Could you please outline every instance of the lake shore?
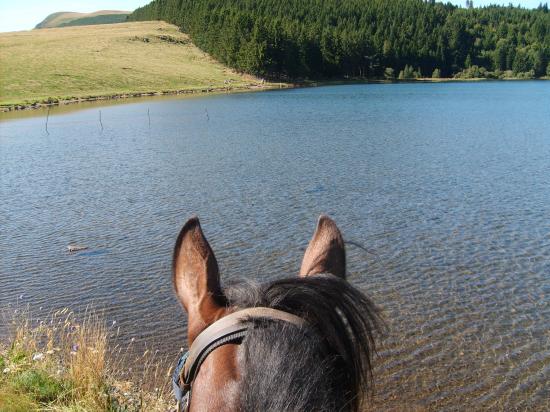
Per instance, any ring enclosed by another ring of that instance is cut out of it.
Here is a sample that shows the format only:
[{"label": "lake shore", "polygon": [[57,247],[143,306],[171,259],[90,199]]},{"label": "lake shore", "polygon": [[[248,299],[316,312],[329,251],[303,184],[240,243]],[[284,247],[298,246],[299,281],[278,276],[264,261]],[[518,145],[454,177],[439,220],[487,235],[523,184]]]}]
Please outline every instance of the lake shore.
[{"label": "lake shore", "polygon": [[428,78],[406,79],[363,79],[307,80],[291,82],[278,82],[274,81],[253,83],[246,85],[218,87],[211,87],[207,86],[196,88],[142,92],[124,92],[111,94],[80,97],[54,98],[48,98],[42,101],[30,103],[24,102],[9,104],[0,104],[0,113],[16,111],[52,108],[50,107],[90,102],[125,100],[135,100],[142,98],[161,96],[192,95],[198,96],[203,95],[237,93],[299,88],[318,87],[334,85],[359,84],[382,84],[405,83],[440,83],[455,82],[459,83],[470,82],[498,82],[544,80],[550,80],[548,77],[534,79],[512,78],[500,79],[474,78],[469,79],[457,78]]},{"label": "lake shore", "polygon": [[521,81],[550,80],[550,77],[545,77],[532,79],[528,79],[516,77],[499,79],[481,78],[456,78],[452,77],[444,78],[437,78],[421,77],[423,78],[405,79],[379,79],[375,78],[371,79],[363,79],[359,78],[347,79],[325,80],[309,80],[293,83],[293,87],[317,87],[335,85],[360,84],[386,84],[409,83],[458,83],[481,82],[500,82]]},{"label": "lake shore", "polygon": [[144,92],[124,92],[112,94],[82,97],[50,98],[44,100],[31,103],[25,102],[10,104],[0,104],[0,112],[6,112],[49,108],[53,106],[59,106],[82,103],[91,102],[133,99],[158,96],[191,95],[203,95],[262,91],[300,87],[296,84],[284,83],[266,83],[264,84],[253,84],[241,86],[213,87],[206,86],[201,88],[182,89]]},{"label": "lake shore", "polygon": [[[370,79],[349,77],[334,79],[265,79],[235,71],[217,61],[194,45],[186,34],[180,32],[176,26],[163,22],[153,21],[112,24],[101,26],[86,26],[57,28],[5,33],[0,33],[0,47],[3,59],[0,68],[0,112],[47,108],[85,102],[107,101],[156,96],[246,92],[287,88],[366,83],[423,82],[464,82],[488,80],[494,79],[435,78],[399,79],[374,78]],[[521,80],[509,78],[501,80]]]}]

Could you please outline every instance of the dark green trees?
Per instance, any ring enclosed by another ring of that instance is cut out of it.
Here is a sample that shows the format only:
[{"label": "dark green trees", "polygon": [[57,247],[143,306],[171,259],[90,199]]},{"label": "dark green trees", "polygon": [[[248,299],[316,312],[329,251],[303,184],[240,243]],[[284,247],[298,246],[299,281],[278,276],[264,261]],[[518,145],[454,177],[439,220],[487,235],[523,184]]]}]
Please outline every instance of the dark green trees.
[{"label": "dark green trees", "polygon": [[545,76],[550,59],[550,15],[546,3],[535,10],[512,7],[459,8],[453,5],[421,0],[186,0],[156,0],[148,5],[138,9],[130,16],[130,20],[150,20],[161,19],[178,25],[201,48],[229,66],[256,75],[282,78],[391,77],[389,69],[393,69],[393,75],[403,72],[404,78],[428,75],[438,69],[440,77],[477,73],[493,73],[495,77],[500,73]]}]

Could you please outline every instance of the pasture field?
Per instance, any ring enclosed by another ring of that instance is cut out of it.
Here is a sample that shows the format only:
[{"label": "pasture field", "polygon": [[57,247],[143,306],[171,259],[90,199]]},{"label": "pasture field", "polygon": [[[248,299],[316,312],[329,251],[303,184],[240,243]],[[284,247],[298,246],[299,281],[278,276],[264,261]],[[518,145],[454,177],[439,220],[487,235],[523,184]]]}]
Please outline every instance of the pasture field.
[{"label": "pasture field", "polygon": [[111,97],[151,93],[169,93],[231,88],[236,89],[269,87],[253,76],[239,74],[217,62],[192,44],[187,35],[179,32],[176,26],[161,22],[133,22],[116,24],[57,28],[5,33],[0,33],[0,105],[5,109],[13,106],[76,100],[92,100],[99,97]]}]

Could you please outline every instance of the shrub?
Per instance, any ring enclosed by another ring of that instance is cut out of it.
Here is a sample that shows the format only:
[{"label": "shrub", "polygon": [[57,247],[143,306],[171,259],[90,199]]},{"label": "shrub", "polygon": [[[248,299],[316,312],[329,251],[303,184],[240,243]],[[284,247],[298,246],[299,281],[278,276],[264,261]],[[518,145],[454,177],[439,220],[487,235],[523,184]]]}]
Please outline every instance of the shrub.
[{"label": "shrub", "polygon": [[489,73],[485,67],[480,67],[476,65],[472,65],[472,66],[458,73],[454,76],[455,78],[466,79],[472,79],[485,78],[487,77]]},{"label": "shrub", "polygon": [[413,70],[412,66],[406,65],[404,69],[400,71],[399,75],[399,79],[404,80],[409,79],[413,79],[418,77],[418,73]]}]

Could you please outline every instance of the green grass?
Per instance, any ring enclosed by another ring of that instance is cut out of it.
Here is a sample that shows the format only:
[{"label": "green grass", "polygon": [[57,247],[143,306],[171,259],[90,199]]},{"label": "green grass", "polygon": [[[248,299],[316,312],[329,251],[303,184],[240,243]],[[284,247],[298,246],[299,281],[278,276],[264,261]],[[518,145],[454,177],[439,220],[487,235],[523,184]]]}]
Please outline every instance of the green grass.
[{"label": "green grass", "polygon": [[2,60],[0,67],[0,106],[9,106],[21,104],[28,105],[37,102],[54,102],[58,100],[86,99],[90,97],[155,92],[195,91],[207,88],[240,88],[261,87],[259,79],[237,73],[218,63],[191,43],[187,35],[179,32],[177,27],[163,22],[137,22],[108,25],[55,28],[20,32],[0,33],[0,53]]},{"label": "green grass", "polygon": [[38,370],[29,369],[16,376],[12,382],[13,387],[17,393],[27,394],[38,402],[43,403],[47,403],[52,402],[58,399],[61,399],[69,393],[71,389],[69,383],[65,380],[55,378],[43,370],[38,369]]}]

